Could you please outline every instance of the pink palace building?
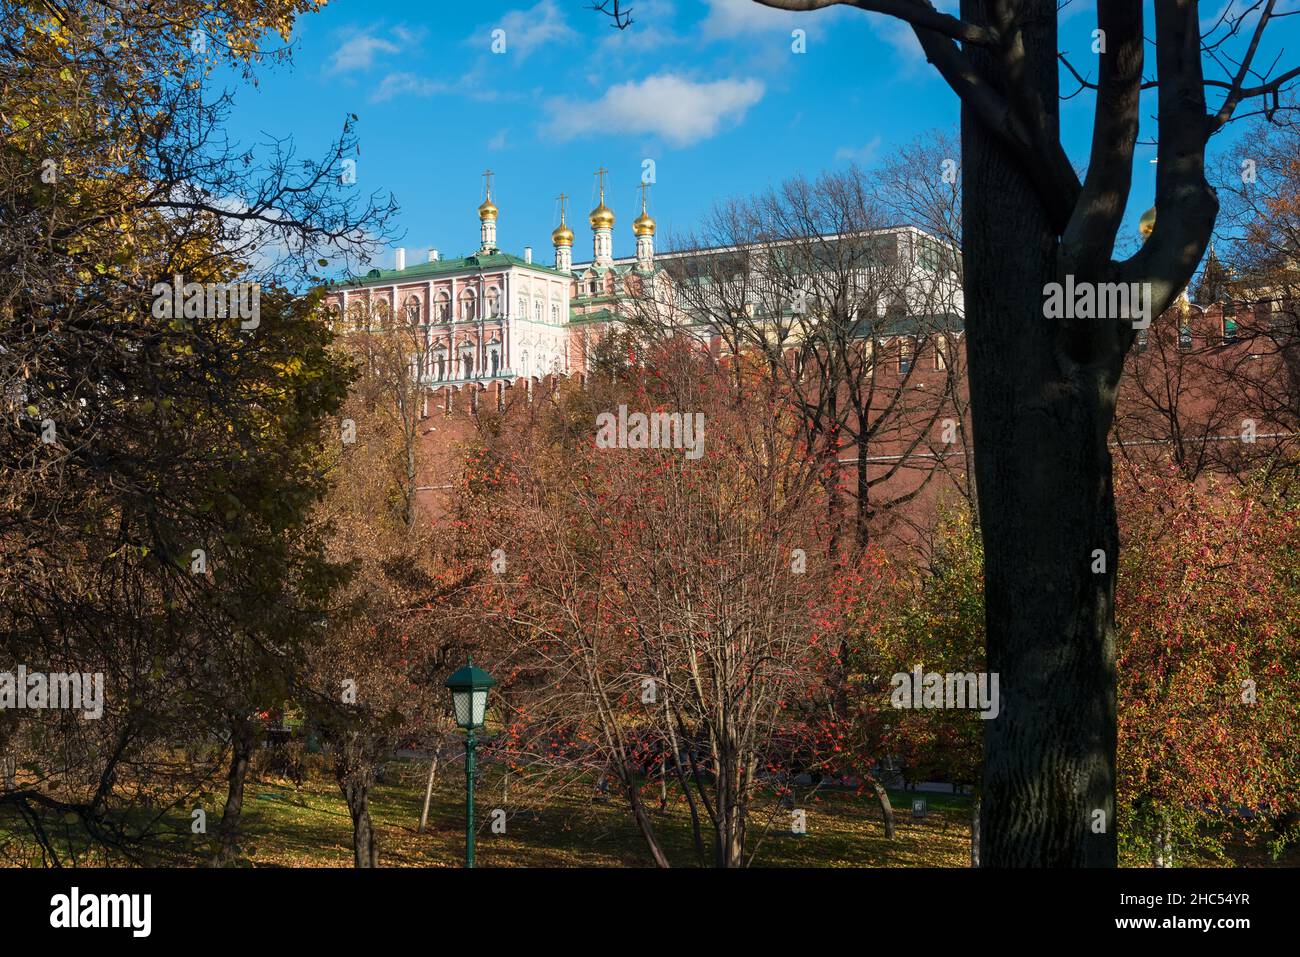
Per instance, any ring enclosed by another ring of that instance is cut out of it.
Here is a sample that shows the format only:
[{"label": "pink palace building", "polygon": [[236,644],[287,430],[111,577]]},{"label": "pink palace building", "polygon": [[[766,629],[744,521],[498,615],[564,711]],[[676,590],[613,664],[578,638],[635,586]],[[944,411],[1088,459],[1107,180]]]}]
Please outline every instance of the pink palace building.
[{"label": "pink palace building", "polygon": [[394,270],[373,269],[364,275],[331,285],[325,301],[352,328],[361,328],[371,319],[394,315],[426,329],[428,348],[424,378],[432,389],[503,384],[555,375],[586,375],[590,352],[611,320],[618,319],[618,303],[654,282],[654,219],[647,213],[644,187],[641,212],[632,225],[636,243],[633,258],[613,258],[614,212],[605,204],[604,169],[598,171],[600,200],[588,217],[593,236],[593,259],[576,265],[572,261],[574,233],[567,223],[561,196],[561,222],[553,232],[554,264],[536,262],[528,246],[521,257],[500,250],[497,239],[498,208],[491,198],[490,173],[485,199],[478,209],[482,245],[475,253],[462,258],[442,259],[437,249],[429,249],[427,261],[408,266],[405,249],[397,249]]}]

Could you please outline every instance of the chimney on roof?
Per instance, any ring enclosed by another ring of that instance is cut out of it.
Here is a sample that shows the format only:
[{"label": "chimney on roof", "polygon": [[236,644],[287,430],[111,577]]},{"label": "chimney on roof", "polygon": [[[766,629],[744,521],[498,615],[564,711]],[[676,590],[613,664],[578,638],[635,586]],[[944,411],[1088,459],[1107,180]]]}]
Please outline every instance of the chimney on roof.
[{"label": "chimney on roof", "polygon": [[439,261],[440,255],[438,249],[434,248],[428,248],[428,262],[435,262]]},{"label": "chimney on roof", "polygon": [[531,246],[526,246],[524,250],[524,258],[526,263],[531,264],[533,261],[533,252]]},{"label": "chimney on roof", "polygon": [[395,252],[395,269],[400,272],[406,268],[405,257],[405,249],[402,247],[398,247]]}]

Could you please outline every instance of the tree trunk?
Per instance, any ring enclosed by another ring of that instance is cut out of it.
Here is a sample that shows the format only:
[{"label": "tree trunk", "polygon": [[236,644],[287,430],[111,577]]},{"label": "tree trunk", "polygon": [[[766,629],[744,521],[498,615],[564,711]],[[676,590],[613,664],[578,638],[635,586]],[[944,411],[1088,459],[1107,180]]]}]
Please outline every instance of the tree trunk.
[{"label": "tree trunk", "polygon": [[430,766],[426,782],[426,789],[420,821],[417,832],[422,834],[426,829],[432,793],[439,765],[439,752],[436,745],[430,762]]},{"label": "tree trunk", "polygon": [[638,791],[634,773],[629,771],[624,774],[624,789],[636,822],[657,867],[667,869],[670,864],[662,848]]},{"label": "tree trunk", "polygon": [[[1117,853],[1114,823],[1116,696],[1113,596],[1118,540],[1107,442],[1123,355],[1086,356],[1058,322],[1044,318],[1044,285],[1056,280],[1057,236],[1022,167],[964,106],[962,120],[965,296],[976,484],[984,548],[988,669],[1000,676],[1000,715],[985,723],[985,763],[981,793],[981,863],[985,866],[1115,866]],[[1043,10],[1024,17],[1025,70],[1052,110],[1057,101],[1055,16],[1043,0]],[[962,0],[963,16],[982,23],[984,3]],[[990,55],[967,46],[967,52],[982,70]],[[1092,571],[1096,549],[1104,554],[1104,571]]]},{"label": "tree trunk", "polygon": [[374,742],[354,731],[346,733],[338,743],[334,769],[337,783],[348,807],[353,826],[354,866],[358,868],[378,867],[379,863],[378,844],[368,806],[369,792],[375,778],[376,764],[372,757]]},{"label": "tree trunk", "polygon": [[[865,550],[870,542],[869,522],[870,514],[870,487],[868,469],[869,447],[863,435],[859,433],[856,459],[856,496],[855,543],[859,553]],[[859,423],[866,421],[865,416],[859,416]],[[860,433],[864,433],[866,429],[859,425]]]},{"label": "tree trunk", "polygon": [[980,813],[981,801],[977,792],[973,799],[972,805],[970,854],[972,868],[980,868]]},{"label": "tree trunk", "polygon": [[1174,867],[1172,831],[1167,816],[1162,814],[1158,817],[1154,845],[1154,867],[1161,869]]},{"label": "tree trunk", "polygon": [[379,855],[378,846],[368,808],[368,799],[369,787],[368,776],[360,771],[347,776],[339,785],[346,801],[353,824],[354,865],[358,868],[371,868],[379,866]]},{"label": "tree trunk", "polygon": [[738,760],[727,751],[723,751],[717,763],[718,767],[716,792],[717,818],[715,851],[717,867],[726,869],[741,868],[745,867],[744,852],[746,816],[744,800],[745,786]]},{"label": "tree trunk", "polygon": [[743,822],[737,822],[734,808],[720,817],[716,847],[716,866],[725,869],[744,868],[744,843]]},{"label": "tree trunk", "polygon": [[415,455],[415,445],[416,437],[409,433],[406,437],[407,442],[406,453],[406,483],[404,489],[404,520],[408,530],[413,528],[416,516],[415,511],[415,505],[417,481],[417,471]]},{"label": "tree trunk", "polygon": [[872,776],[870,781],[881,808],[885,838],[892,840],[895,836],[895,824],[893,808],[886,788]]},{"label": "tree trunk", "polygon": [[232,863],[235,857],[246,780],[255,743],[255,726],[251,720],[243,717],[232,717],[229,722],[232,750],[228,775],[228,792],[221,820],[218,827],[218,846],[211,862],[211,866],[222,867]]}]

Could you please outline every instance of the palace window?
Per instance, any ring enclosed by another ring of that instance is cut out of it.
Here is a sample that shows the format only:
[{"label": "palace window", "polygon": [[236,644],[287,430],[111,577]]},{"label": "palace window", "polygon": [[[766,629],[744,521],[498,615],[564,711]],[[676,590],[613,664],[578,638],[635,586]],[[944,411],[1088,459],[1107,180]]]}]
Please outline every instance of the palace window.
[{"label": "palace window", "polygon": [[1180,327],[1178,341],[1178,347],[1180,351],[1190,351],[1193,345],[1192,332],[1189,326],[1184,325]]},{"label": "palace window", "polygon": [[912,365],[914,346],[911,339],[905,337],[899,339],[899,357],[898,361],[899,373],[904,375],[910,372]]},{"label": "palace window", "polygon": [[540,324],[544,321],[544,301],[538,296],[534,301],[534,313],[533,315],[534,321]]}]

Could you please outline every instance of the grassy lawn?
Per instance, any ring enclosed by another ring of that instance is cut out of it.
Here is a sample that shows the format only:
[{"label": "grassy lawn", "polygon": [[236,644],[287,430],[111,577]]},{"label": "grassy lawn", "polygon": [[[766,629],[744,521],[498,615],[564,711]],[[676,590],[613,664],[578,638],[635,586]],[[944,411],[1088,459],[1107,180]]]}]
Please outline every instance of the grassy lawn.
[{"label": "grassy lawn", "polygon": [[[792,813],[765,797],[751,818],[749,847],[755,865],[769,867],[969,867],[970,798],[948,794],[889,792],[895,811],[896,837],[886,840],[875,796],[834,789],[801,789],[796,806],[805,812],[806,835],[791,834]],[[484,867],[649,867],[652,861],[624,803],[615,796],[598,800],[596,796],[524,787],[514,775],[508,781],[508,800],[503,800],[502,768],[485,766],[477,793],[477,865]],[[334,780],[317,773],[297,788],[291,782],[263,777],[251,779],[246,790],[240,863],[253,867],[351,867],[351,820]],[[372,792],[371,814],[378,835],[381,865],[399,867],[459,867],[464,856],[464,782],[462,766],[454,763],[443,768],[433,794],[428,830],[417,834],[426,765],[400,761]],[[688,807],[673,788],[666,811],[651,810],[654,826],[673,866],[695,866]],[[176,815],[167,821],[174,838],[166,839],[153,862],[169,866],[195,866],[207,862],[210,836],[191,835],[189,815]],[[22,824],[10,809],[0,816],[0,860],[8,864],[42,864]],[[1228,853],[1238,866],[1295,866],[1300,863],[1300,848],[1293,848],[1275,862],[1261,840],[1250,844],[1235,841]],[[215,831],[225,793],[219,788],[195,802],[206,809],[209,831]],[[122,864],[78,849],[77,862],[86,865]],[[911,799],[923,795],[929,808],[924,819],[911,816]],[[505,833],[493,833],[493,811],[506,811]],[[1182,866],[1225,866],[1209,858],[1181,859]]]},{"label": "grassy lawn", "polygon": [[[969,802],[964,798],[929,795],[930,812],[924,820],[910,817],[910,794],[891,794],[896,810],[896,838],[885,840],[878,805],[873,796],[823,790],[798,806],[806,812],[806,835],[792,835],[790,810],[778,810],[757,848],[755,863],[761,866],[965,866],[968,860]],[[652,866],[652,861],[625,805],[612,795],[607,801],[552,794],[531,795],[511,779],[509,801],[503,804],[501,770],[486,768],[478,790],[477,865],[485,867],[544,866]],[[351,866],[351,822],[334,782],[315,778],[296,790],[283,782],[256,782],[246,803],[244,855],[252,866]],[[435,788],[427,832],[416,833],[423,796],[422,768],[411,764],[402,783],[376,786],[370,811],[379,835],[382,863],[391,866],[460,866],[464,852],[464,778],[458,765],[445,769]],[[694,865],[688,807],[671,792],[669,811],[651,816],[674,866]],[[763,813],[752,826],[750,850],[767,822],[771,802],[764,802]],[[499,807],[506,811],[505,834],[492,833],[492,812]]]}]

